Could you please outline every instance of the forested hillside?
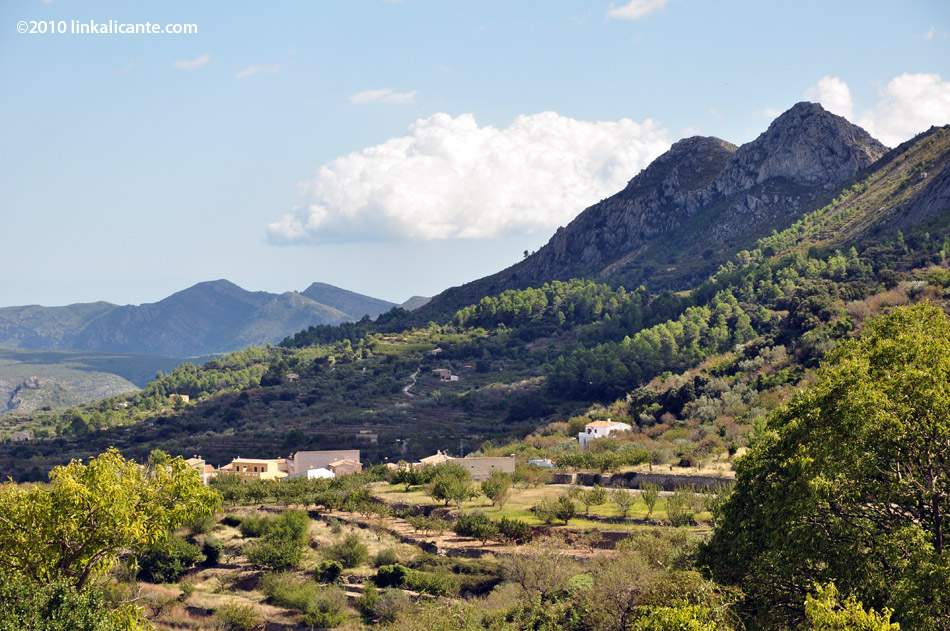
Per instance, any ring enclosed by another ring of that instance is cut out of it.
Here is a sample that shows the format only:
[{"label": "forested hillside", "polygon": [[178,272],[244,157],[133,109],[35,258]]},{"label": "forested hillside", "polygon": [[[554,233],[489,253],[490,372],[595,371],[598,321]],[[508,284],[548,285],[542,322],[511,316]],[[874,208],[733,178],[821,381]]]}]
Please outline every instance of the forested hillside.
[{"label": "forested hillside", "polygon": [[[507,291],[458,310],[447,322],[411,327],[415,314],[396,309],[375,319],[337,326],[310,327],[275,347],[246,349],[196,367],[188,364],[158,379],[132,397],[108,399],[94,405],[25,416],[8,427],[31,429],[48,440],[3,448],[2,474],[21,477],[77,455],[91,454],[113,444],[139,455],[157,446],[182,453],[200,453],[218,465],[239,454],[283,455],[294,448],[358,446],[361,428],[379,434],[379,443],[361,445],[369,460],[418,456],[435,449],[473,451],[486,441],[501,445],[558,422],[605,413],[630,421],[640,429],[641,443],[655,461],[688,462],[715,453],[733,453],[754,438],[766,414],[803,380],[838,341],[860,330],[865,320],[894,306],[927,299],[943,305],[944,288],[950,285],[947,209],[937,213],[929,185],[946,170],[950,134],[942,128],[923,135],[789,227],[764,237],[690,292],[653,294],[644,288],[613,287],[589,280],[556,281],[534,288]],[[448,369],[459,381],[441,381],[434,369]],[[922,164],[932,165],[937,174],[921,178]],[[880,211],[884,199],[893,204],[891,211]],[[829,235],[853,234],[851,241]],[[927,218],[915,226],[911,218]]]}]

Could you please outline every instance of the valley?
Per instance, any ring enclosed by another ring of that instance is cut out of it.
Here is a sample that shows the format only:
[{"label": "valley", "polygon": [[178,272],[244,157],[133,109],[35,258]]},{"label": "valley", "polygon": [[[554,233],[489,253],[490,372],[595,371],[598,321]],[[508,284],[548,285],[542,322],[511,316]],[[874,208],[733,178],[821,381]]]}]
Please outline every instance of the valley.
[{"label": "valley", "polygon": [[[740,147],[714,139],[691,138],[676,144],[613,197],[585,210],[537,252],[498,274],[446,291],[412,311],[395,306],[370,317],[302,325],[280,339],[173,367],[132,393],[114,393],[93,402],[7,413],[3,432],[28,432],[34,439],[0,443],[0,476],[41,484],[51,469],[69,462],[76,475],[94,457],[140,473],[143,486],[180,474],[197,507],[188,519],[180,509],[167,544],[135,547],[136,570],[126,563],[109,568],[101,596],[116,604],[142,597],[147,617],[160,628],[333,628],[616,631],[863,628],[891,630],[891,616],[907,629],[945,630],[948,565],[941,522],[947,510],[947,381],[950,360],[950,127],[933,128],[892,150],[818,105],[800,103],[781,116],[757,139]],[[364,470],[327,479],[252,480],[222,467],[237,457],[278,460],[300,450],[359,449]],[[408,464],[438,452],[452,456],[514,459],[513,471],[475,481],[458,462],[414,467]],[[202,488],[177,456],[198,456],[216,472]],[[215,307],[244,295],[219,281],[198,302]],[[628,428],[583,444],[578,435],[618,423]],[[101,357],[76,355],[77,371],[106,364]],[[331,287],[314,285],[322,300],[341,297]],[[822,627],[821,611],[843,626]]]}]

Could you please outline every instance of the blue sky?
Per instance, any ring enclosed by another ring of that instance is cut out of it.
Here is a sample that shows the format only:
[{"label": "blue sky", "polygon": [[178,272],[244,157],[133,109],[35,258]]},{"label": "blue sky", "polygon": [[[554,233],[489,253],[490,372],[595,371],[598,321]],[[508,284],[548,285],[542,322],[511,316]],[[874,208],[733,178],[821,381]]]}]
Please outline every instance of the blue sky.
[{"label": "blue sky", "polygon": [[[762,132],[777,114],[807,97],[867,128],[891,146],[932,125],[950,123],[950,6],[947,2],[646,0],[599,2],[513,0],[282,2],[98,2],[5,0],[0,6],[0,306],[106,300],[122,304],[151,302],[200,281],[227,278],[250,290],[301,290],[316,280],[397,302],[416,294],[428,295],[504,268],[540,245],[586,206],[614,192],[675,140],[693,134],[714,135],[741,145]],[[18,34],[18,21],[66,22],[196,24],[197,35]]]}]

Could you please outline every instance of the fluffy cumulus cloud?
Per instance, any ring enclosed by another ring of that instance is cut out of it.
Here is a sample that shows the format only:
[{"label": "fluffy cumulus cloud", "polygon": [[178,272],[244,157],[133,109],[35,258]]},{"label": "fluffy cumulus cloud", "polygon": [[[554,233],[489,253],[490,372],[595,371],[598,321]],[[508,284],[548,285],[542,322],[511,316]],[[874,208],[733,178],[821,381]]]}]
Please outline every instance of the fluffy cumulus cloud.
[{"label": "fluffy cumulus cloud", "polygon": [[392,103],[405,103],[412,102],[419,91],[397,92],[389,88],[382,89],[372,89],[357,93],[349,97],[350,102],[355,103],[381,102]]},{"label": "fluffy cumulus cloud", "polygon": [[950,81],[944,81],[939,74],[920,73],[916,74],[905,73],[894,78],[881,89],[879,101],[872,107],[856,114],[848,84],[839,78],[826,76],[805,92],[805,99],[819,102],[828,110],[845,117],[861,126],[886,145],[893,147],[934,125],[950,124]]},{"label": "fluffy cumulus cloud", "polygon": [[618,7],[611,2],[607,15],[610,18],[637,20],[663,8],[670,0],[631,0],[630,2]]},{"label": "fluffy cumulus cloud", "polygon": [[478,125],[471,113],[455,117],[442,113],[415,122],[407,135],[337,158],[319,168],[314,178],[299,185],[306,202],[268,227],[270,240],[275,243],[312,243],[392,239],[421,240],[456,238],[486,238],[549,231],[570,221],[581,209],[622,189],[629,179],[671,145],[666,131],[653,121],[584,122],[564,117],[552,112],[519,117],[505,129]]},{"label": "fluffy cumulus cloud", "polygon": [[853,119],[853,99],[848,84],[838,77],[825,76],[814,86],[807,89],[804,96],[807,100],[819,103],[830,112],[849,119]]},{"label": "fluffy cumulus cloud", "polygon": [[883,88],[880,101],[873,109],[862,114],[856,122],[888,146],[895,146],[934,125],[942,125],[950,123],[950,81],[942,81],[940,74],[909,74],[905,73],[893,79]]}]

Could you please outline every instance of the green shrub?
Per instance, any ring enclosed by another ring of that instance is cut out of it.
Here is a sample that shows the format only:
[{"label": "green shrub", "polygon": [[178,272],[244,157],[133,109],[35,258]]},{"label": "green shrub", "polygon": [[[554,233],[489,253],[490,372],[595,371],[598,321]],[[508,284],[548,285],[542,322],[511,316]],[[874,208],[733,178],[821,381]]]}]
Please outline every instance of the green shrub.
[{"label": "green shrub", "polygon": [[533,531],[531,527],[528,523],[521,520],[503,517],[498,524],[498,534],[505,542],[519,544],[524,544],[530,542],[533,536]]},{"label": "green shrub", "polygon": [[304,547],[297,541],[289,539],[266,537],[257,541],[251,542],[244,546],[244,553],[250,563],[257,568],[274,571],[279,571],[297,567],[303,559]]},{"label": "green shrub", "polygon": [[138,559],[139,569],[138,576],[143,580],[154,583],[175,583],[187,569],[204,558],[200,547],[190,543],[177,536],[172,536],[162,544],[141,554]]},{"label": "green shrub", "polygon": [[306,512],[295,510],[285,510],[276,517],[272,519],[266,529],[266,536],[270,537],[290,539],[302,543],[306,543],[309,537],[310,518]]},{"label": "green shrub", "polygon": [[342,533],[342,522],[337,518],[332,516],[327,518],[326,522],[330,529],[332,534],[338,535]]},{"label": "green shrub", "polygon": [[405,521],[416,530],[427,534],[432,531],[437,534],[441,534],[449,528],[449,523],[445,520],[436,517],[414,516],[408,516]]},{"label": "green shrub", "polygon": [[346,596],[342,589],[334,585],[320,588],[301,620],[304,624],[319,628],[334,628],[342,624],[346,619]]},{"label": "green shrub", "polygon": [[438,596],[453,596],[459,592],[459,579],[445,567],[439,567],[431,572],[409,570],[405,580],[405,586],[409,589],[420,593]]},{"label": "green shrub", "polygon": [[658,499],[661,488],[659,485],[652,483],[646,483],[641,486],[641,495],[648,509],[648,517],[651,516]]},{"label": "green shrub", "polygon": [[387,549],[380,550],[375,557],[374,562],[374,566],[378,568],[385,565],[394,565],[399,563],[398,557],[394,549],[390,548],[385,548]]},{"label": "green shrub", "polygon": [[127,603],[118,605],[105,601],[101,590],[88,588],[76,593],[72,581],[63,577],[55,578],[52,583],[41,584],[21,574],[0,570],[0,631],[23,631],[28,629],[39,631],[106,631],[114,629],[132,629],[145,628],[145,622],[138,608]]},{"label": "green shrub", "polygon": [[373,581],[379,587],[400,587],[404,586],[410,570],[402,565],[392,565],[379,567]]},{"label": "green shrub", "polygon": [[239,528],[242,536],[246,538],[251,538],[262,537],[267,531],[272,520],[266,516],[246,516],[241,520]]},{"label": "green shrub", "polygon": [[366,617],[371,619],[375,617],[375,613],[378,602],[379,595],[377,587],[373,582],[367,581],[364,585],[363,593],[357,601],[357,605],[361,613]]},{"label": "green shrub", "polygon": [[178,586],[181,591],[181,593],[178,598],[179,601],[183,602],[187,600],[194,593],[195,589],[195,583],[186,580],[181,582]]},{"label": "green shrub", "polygon": [[356,533],[349,533],[342,541],[329,547],[327,551],[327,556],[332,560],[340,561],[344,568],[355,568],[366,563],[369,557],[369,553],[366,545],[362,543],[359,537]]},{"label": "green shrub", "polygon": [[411,605],[408,595],[404,591],[397,589],[386,589],[382,594],[378,596],[377,601],[372,610],[372,616],[380,623],[387,624],[395,622],[401,615],[408,611]]},{"label": "green shrub", "polygon": [[335,583],[340,577],[344,568],[342,564],[338,561],[331,561],[327,560],[322,562],[315,570],[315,576],[316,580],[325,583]]},{"label": "green shrub", "polygon": [[263,626],[264,622],[263,618],[260,613],[253,605],[247,604],[228,603],[215,609],[214,614],[215,624],[215,628],[221,631],[251,631]]},{"label": "green shrub", "polygon": [[695,493],[688,487],[678,486],[667,500],[666,508],[669,519],[671,523],[674,527],[686,526],[692,522],[694,515],[694,497]]},{"label": "green shrub", "polygon": [[261,590],[265,595],[268,602],[277,606],[298,611],[304,613],[309,610],[311,602],[315,599],[319,586],[309,581],[301,581],[291,574],[287,573],[270,573],[263,576],[260,583]]},{"label": "green shrub", "polygon": [[205,516],[197,518],[191,521],[186,525],[189,531],[192,536],[211,532],[217,523],[213,515],[206,515]]},{"label": "green shrub", "polygon": [[205,557],[205,564],[211,566],[216,566],[220,561],[224,551],[224,543],[220,540],[209,536],[204,539],[202,546],[202,553]]},{"label": "green shrub", "polygon": [[454,530],[458,534],[475,538],[480,540],[484,543],[498,536],[498,526],[494,523],[483,513],[475,511],[469,514],[460,516],[455,525]]}]

